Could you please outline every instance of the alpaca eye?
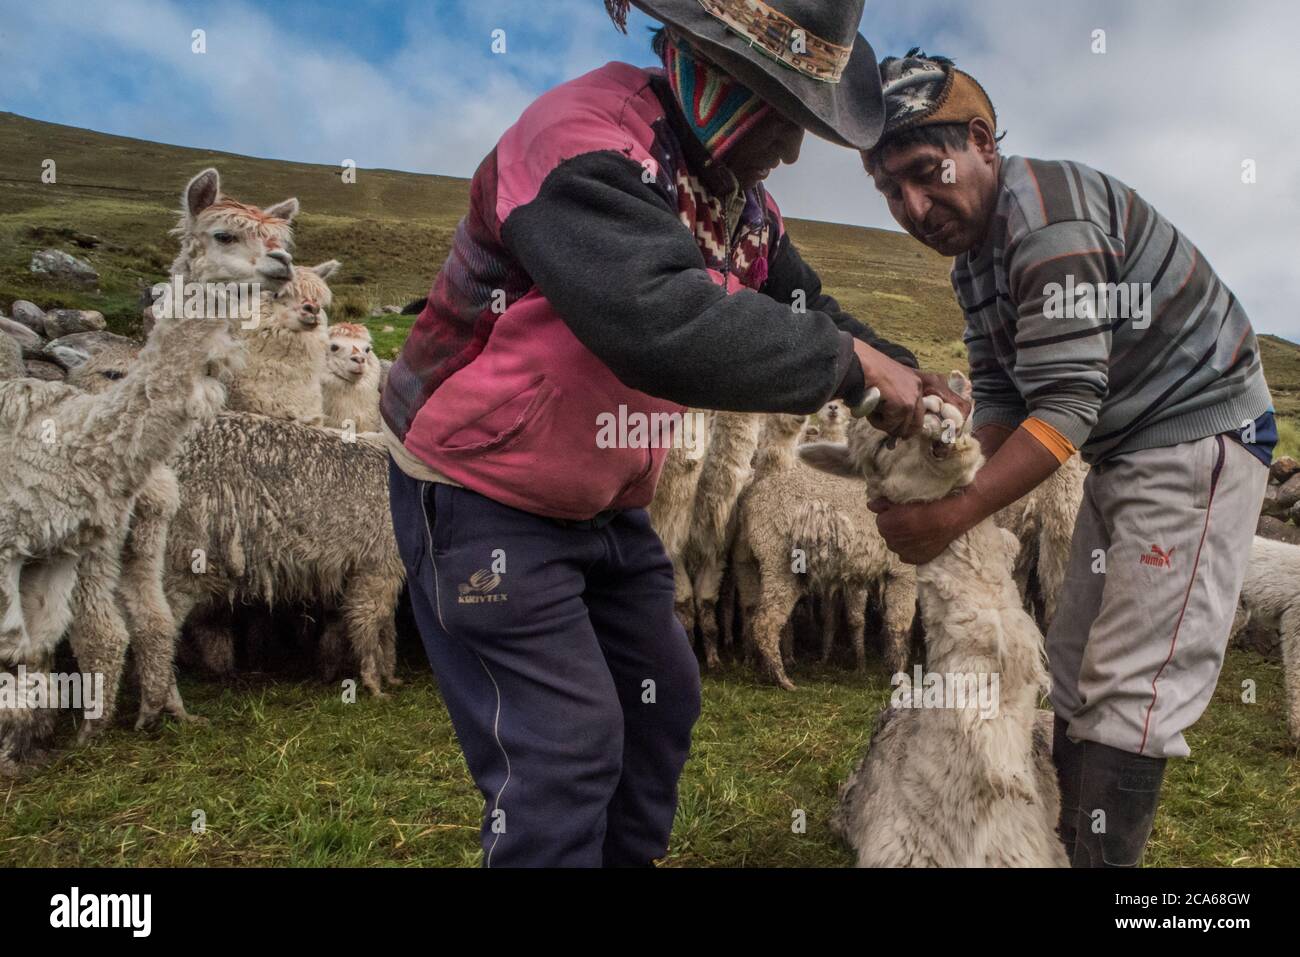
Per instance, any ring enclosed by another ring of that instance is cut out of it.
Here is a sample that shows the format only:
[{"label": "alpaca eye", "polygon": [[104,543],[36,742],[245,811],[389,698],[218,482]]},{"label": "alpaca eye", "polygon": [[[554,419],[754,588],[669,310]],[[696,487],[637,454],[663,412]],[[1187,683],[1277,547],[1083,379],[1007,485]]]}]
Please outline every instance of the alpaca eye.
[{"label": "alpaca eye", "polygon": [[236,241],[236,237],[234,235],[227,232],[214,233],[213,238],[221,245],[230,245]]},{"label": "alpaca eye", "polygon": [[125,374],[124,372],[117,370],[105,370],[100,373],[106,379],[115,381],[124,378]]},{"label": "alpaca eye", "polygon": [[368,346],[365,350],[366,354],[371,354],[373,350],[372,349],[372,348]]},{"label": "alpaca eye", "polygon": [[331,345],[330,350],[332,352],[336,352],[339,350],[339,346],[336,343],[335,345]]}]

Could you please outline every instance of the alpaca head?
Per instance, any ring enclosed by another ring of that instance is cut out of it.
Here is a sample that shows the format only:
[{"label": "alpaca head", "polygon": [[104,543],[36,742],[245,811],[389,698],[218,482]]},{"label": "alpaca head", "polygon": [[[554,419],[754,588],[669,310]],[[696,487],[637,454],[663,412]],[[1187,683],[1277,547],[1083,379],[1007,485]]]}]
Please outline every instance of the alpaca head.
[{"label": "alpaca head", "polygon": [[291,280],[292,219],[297,215],[299,205],[297,199],[290,199],[264,209],[241,203],[221,194],[219,174],[215,169],[207,169],[192,179],[183,193],[180,222],[172,233],[181,236],[181,251],[171,270],[191,282],[257,282],[273,293]]},{"label": "alpaca head", "polygon": [[818,412],[818,420],[826,427],[833,430],[847,423],[850,417],[847,405],[840,399],[833,399]]},{"label": "alpaca head", "polygon": [[293,279],[275,294],[271,303],[271,327],[292,332],[314,331],[327,324],[327,311],[332,304],[332,294],[325,280],[339,268],[340,264],[338,260],[331,260],[312,267],[293,266]]},{"label": "alpaca head", "polygon": [[72,365],[66,379],[67,383],[90,393],[102,393],[112,387],[113,383],[124,379],[142,348],[140,344],[125,339],[120,343],[114,343],[85,353],[82,361]]},{"label": "alpaca head", "polygon": [[[884,498],[897,503],[937,500],[970,483],[983,462],[980,446],[970,433],[970,418],[958,423],[943,419],[936,412],[927,412],[921,432],[908,439],[895,439],[875,428],[864,418],[854,420],[848,427],[846,444],[819,442],[800,447],[799,455],[809,465],[832,474],[865,479],[872,498]],[[949,380],[950,387],[965,398],[970,399],[970,383],[960,372],[953,372]]]},{"label": "alpaca head", "polygon": [[374,353],[369,330],[360,325],[345,323],[331,327],[329,351],[326,360],[329,374],[346,383],[352,384],[362,381],[369,368],[379,369],[379,359]]}]

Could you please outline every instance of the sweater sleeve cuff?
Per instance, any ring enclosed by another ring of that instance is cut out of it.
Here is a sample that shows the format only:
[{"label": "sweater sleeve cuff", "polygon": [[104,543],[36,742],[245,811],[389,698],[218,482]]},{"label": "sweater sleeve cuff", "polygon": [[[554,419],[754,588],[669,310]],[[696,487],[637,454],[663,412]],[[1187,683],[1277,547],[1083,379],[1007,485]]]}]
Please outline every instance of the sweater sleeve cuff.
[{"label": "sweater sleeve cuff", "polygon": [[1019,427],[1026,431],[1057,458],[1058,463],[1064,463],[1077,451],[1071,442],[1051,425],[1040,419],[1031,417],[1024,420]]},{"label": "sweater sleeve cuff", "polygon": [[842,370],[839,383],[832,397],[841,399],[851,408],[861,403],[865,393],[866,385],[860,362],[858,362],[854,348],[852,336],[846,332],[840,332],[840,352],[837,358],[837,369]]}]

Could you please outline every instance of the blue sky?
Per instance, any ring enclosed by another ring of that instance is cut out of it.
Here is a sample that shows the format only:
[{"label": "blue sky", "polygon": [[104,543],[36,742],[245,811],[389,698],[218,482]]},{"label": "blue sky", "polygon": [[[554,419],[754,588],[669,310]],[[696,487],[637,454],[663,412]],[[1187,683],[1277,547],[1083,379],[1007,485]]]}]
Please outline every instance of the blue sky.
[{"label": "blue sky", "polygon": [[[176,144],[299,161],[469,175],[515,117],[540,91],[613,59],[649,64],[647,18],[634,12],[627,38],[614,31],[599,0],[230,0],[0,0],[0,109],[55,122]],[[1300,339],[1300,311],[1293,307],[1300,242],[1300,126],[1291,119],[1300,78],[1292,40],[1300,31],[1300,7],[1286,0],[1163,0],[1044,3],[1039,0],[870,0],[861,28],[881,57],[917,45],[951,56],[980,79],[998,107],[1006,153],[1078,159],[1115,175],[1135,187],[1196,242],[1249,309],[1257,329]],[[769,184],[788,215],[894,227],[852,152],[810,139],[797,166],[777,170]],[[207,54],[191,52],[192,30],[206,30]],[[1241,162],[1256,161],[1258,182],[1241,183]],[[492,30],[505,30],[506,54],[491,53]],[[1092,34],[1106,31],[1106,54],[1092,53]]]}]

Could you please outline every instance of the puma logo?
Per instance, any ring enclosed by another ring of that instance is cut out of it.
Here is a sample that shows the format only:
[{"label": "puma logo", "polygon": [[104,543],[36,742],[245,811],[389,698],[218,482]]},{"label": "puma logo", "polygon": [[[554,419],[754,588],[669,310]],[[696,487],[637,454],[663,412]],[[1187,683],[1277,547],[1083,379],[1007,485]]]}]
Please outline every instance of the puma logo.
[{"label": "puma logo", "polygon": [[1140,563],[1158,567],[1172,568],[1172,556],[1176,548],[1171,548],[1167,553],[1157,545],[1153,544],[1150,546],[1151,552],[1140,556]]}]

